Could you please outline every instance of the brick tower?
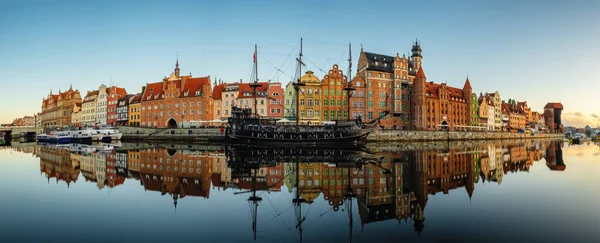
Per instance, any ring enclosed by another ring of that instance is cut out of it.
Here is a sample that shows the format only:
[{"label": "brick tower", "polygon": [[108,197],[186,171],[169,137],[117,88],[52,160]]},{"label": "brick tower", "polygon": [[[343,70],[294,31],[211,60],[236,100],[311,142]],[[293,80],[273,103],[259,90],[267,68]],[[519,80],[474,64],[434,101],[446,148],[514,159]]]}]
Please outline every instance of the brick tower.
[{"label": "brick tower", "polygon": [[420,67],[415,77],[412,90],[412,104],[413,110],[411,115],[413,127],[414,130],[424,130],[426,126],[426,84],[425,86],[426,81],[426,77],[422,67]]},{"label": "brick tower", "polygon": [[468,125],[472,125],[472,117],[473,113],[472,106],[472,101],[471,97],[472,93],[472,88],[469,80],[467,76],[463,89],[463,96],[467,104],[466,124]]}]

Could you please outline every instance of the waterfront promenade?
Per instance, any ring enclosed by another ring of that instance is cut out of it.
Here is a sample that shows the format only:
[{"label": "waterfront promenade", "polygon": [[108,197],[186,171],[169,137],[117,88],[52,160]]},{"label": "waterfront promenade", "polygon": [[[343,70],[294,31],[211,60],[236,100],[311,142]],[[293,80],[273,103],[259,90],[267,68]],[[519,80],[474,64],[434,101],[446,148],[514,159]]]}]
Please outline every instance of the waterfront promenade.
[{"label": "waterfront promenade", "polygon": [[[457,141],[480,140],[500,140],[523,139],[554,138],[564,138],[564,134],[556,133],[538,133],[533,135],[524,133],[496,132],[477,132],[455,131],[413,131],[391,130],[376,130],[367,136],[367,141],[372,142],[397,142],[420,141]],[[156,129],[152,128],[128,127],[120,127],[119,129],[123,134],[123,141],[183,141],[187,142],[200,141],[223,141],[226,135],[218,128],[199,128],[195,129],[181,128]]]}]

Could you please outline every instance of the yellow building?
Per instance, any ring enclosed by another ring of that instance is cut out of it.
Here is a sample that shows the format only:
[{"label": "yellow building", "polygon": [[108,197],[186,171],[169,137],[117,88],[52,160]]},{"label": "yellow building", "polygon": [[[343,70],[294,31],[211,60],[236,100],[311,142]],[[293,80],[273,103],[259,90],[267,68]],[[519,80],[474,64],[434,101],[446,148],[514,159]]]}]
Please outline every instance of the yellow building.
[{"label": "yellow building", "polygon": [[347,94],[344,89],[347,82],[346,76],[344,76],[342,71],[338,69],[338,65],[336,63],[331,70],[329,70],[328,74],[324,76],[322,84],[322,93],[321,97],[322,103],[322,120],[325,121],[339,120],[344,119],[348,119],[348,103]]},{"label": "yellow building", "polygon": [[129,118],[128,121],[129,126],[133,126],[136,127],[140,126],[141,120],[141,104],[140,102],[141,98],[141,94],[138,94],[133,98],[129,104],[129,110],[128,114]]},{"label": "yellow building", "polygon": [[323,163],[320,163],[299,163],[298,168],[299,172],[297,189],[298,189],[300,195],[306,202],[311,203],[320,195],[321,191],[321,186],[322,176],[321,174]]},{"label": "yellow building", "polygon": [[307,71],[304,76],[303,75],[299,81],[305,85],[300,86],[299,102],[300,120],[302,122],[317,122],[321,121],[321,108],[322,108],[320,100],[321,98],[321,92],[322,84],[320,80],[316,77],[312,71]]}]

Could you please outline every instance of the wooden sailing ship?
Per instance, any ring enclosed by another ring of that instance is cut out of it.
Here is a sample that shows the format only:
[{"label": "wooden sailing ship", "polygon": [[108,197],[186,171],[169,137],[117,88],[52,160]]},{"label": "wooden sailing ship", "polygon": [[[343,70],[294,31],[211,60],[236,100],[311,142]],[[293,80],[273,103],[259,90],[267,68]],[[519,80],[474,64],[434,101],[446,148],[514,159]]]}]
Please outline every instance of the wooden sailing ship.
[{"label": "wooden sailing ship", "polygon": [[[231,141],[235,141],[243,143],[267,143],[275,145],[280,144],[311,144],[344,145],[350,143],[356,143],[364,140],[369,133],[375,130],[380,119],[387,115],[390,112],[385,112],[380,116],[368,122],[363,122],[361,116],[354,119],[336,120],[329,124],[300,124],[301,117],[297,115],[300,109],[299,104],[301,102],[296,102],[296,115],[295,124],[284,124],[272,119],[261,117],[256,113],[256,88],[259,87],[257,75],[258,71],[257,58],[257,49],[255,45],[254,62],[255,81],[249,85],[253,90],[253,94],[255,98],[254,109],[236,107],[234,102],[231,111],[231,116],[228,121],[228,127],[226,131],[226,137]],[[298,64],[297,69],[297,77],[293,82],[297,101],[301,91],[300,86],[305,85],[299,81],[303,64],[302,59],[302,40],[301,38],[299,56],[297,59]],[[348,80],[345,89],[348,93],[348,104],[350,104],[349,100],[354,89]],[[351,74],[351,52],[350,51],[348,74],[349,78]],[[350,114],[349,105],[348,106],[348,116]]]}]

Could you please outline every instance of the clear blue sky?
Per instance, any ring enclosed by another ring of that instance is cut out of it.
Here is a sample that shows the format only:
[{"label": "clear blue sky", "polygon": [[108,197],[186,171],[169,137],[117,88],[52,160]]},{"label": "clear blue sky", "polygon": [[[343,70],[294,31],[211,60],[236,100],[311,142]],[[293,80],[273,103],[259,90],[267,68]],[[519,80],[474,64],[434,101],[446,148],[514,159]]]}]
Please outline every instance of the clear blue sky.
[{"label": "clear blue sky", "polygon": [[[39,112],[42,100],[49,92],[68,89],[70,83],[82,93],[112,81],[131,93],[138,92],[145,83],[158,81],[171,73],[178,52],[182,73],[200,76],[208,75],[230,82],[250,77],[254,44],[259,44],[259,79],[270,79],[287,83],[293,74],[293,67],[286,60],[291,51],[294,56],[299,38],[304,37],[304,50],[311,69],[319,76],[338,61],[343,69],[347,69],[347,42],[353,45],[354,71],[361,43],[366,51],[390,55],[407,53],[416,37],[421,41],[423,50],[423,66],[429,81],[447,81],[449,85],[461,87],[468,73],[475,93],[499,91],[503,99],[527,100],[535,110],[541,110],[548,101],[562,102],[565,107],[565,124],[600,124],[598,104],[600,44],[600,1],[475,1],[328,1],[229,1],[9,1],[1,0],[0,6],[0,122],[10,122],[13,118]],[[283,72],[276,71],[274,66],[280,67]]]}]

